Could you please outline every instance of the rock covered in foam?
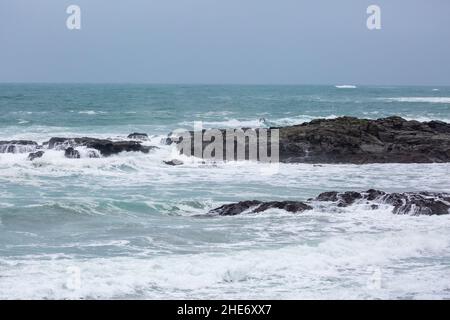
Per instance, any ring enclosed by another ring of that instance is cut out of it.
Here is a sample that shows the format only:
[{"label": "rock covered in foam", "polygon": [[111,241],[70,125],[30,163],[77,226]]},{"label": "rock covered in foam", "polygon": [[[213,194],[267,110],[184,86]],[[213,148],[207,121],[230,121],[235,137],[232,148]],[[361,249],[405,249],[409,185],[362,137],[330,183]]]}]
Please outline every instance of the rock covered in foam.
[{"label": "rock covered in foam", "polygon": [[26,140],[12,140],[10,141],[0,141],[0,153],[20,153],[33,152],[38,147],[38,143],[34,141]]},{"label": "rock covered in foam", "polygon": [[431,192],[415,192],[393,193],[388,193],[377,190],[371,189],[364,192],[326,192],[319,195],[315,200],[318,201],[329,201],[337,203],[338,206],[342,207],[346,207],[358,202],[362,202],[376,204],[388,204],[393,206],[393,213],[398,214],[425,215],[441,215],[450,213],[450,194]]},{"label": "rock covered in foam", "polygon": [[70,138],[53,137],[49,141],[45,143],[49,149],[64,150],[68,148],[73,148],[81,146],[86,147],[92,149],[98,150],[102,156],[108,156],[119,153],[124,152],[140,152],[147,153],[151,150],[158,147],[152,146],[143,146],[140,142],[136,141],[114,141],[106,139],[100,139],[87,137],[79,138]]},{"label": "rock covered in foam", "polygon": [[371,189],[364,192],[356,192],[352,191],[342,192],[338,192],[334,191],[321,193],[316,197],[305,202],[295,201],[272,201],[266,202],[255,200],[243,201],[236,203],[227,204],[212,210],[207,214],[214,215],[224,215],[222,216],[236,215],[244,213],[257,213],[272,209],[281,209],[293,213],[298,213],[313,209],[313,206],[319,202],[328,202],[339,207],[347,207],[358,203],[367,204],[370,209],[376,209],[382,204],[387,204],[393,206],[392,213],[397,214],[424,215],[442,215],[450,213],[450,193],[423,192],[388,193],[387,192]]},{"label": "rock covered in foam", "polygon": [[81,156],[78,150],[76,150],[72,147],[70,147],[66,149],[64,154],[66,158],[74,159],[78,159],[82,157]]}]

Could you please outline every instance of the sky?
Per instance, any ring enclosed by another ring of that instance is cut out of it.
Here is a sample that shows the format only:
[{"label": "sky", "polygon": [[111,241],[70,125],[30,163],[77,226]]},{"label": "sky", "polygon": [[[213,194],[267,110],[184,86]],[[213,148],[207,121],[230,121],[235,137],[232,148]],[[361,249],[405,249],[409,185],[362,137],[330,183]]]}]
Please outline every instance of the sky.
[{"label": "sky", "polygon": [[[121,1],[101,0],[0,0],[0,82],[65,82],[223,84],[362,84],[385,85],[450,85],[450,1],[446,0],[182,0],[126,0]],[[81,8],[81,30],[70,30],[66,27],[67,7],[74,4]],[[377,4],[381,10],[381,30],[369,30],[366,25],[368,5]]]}]

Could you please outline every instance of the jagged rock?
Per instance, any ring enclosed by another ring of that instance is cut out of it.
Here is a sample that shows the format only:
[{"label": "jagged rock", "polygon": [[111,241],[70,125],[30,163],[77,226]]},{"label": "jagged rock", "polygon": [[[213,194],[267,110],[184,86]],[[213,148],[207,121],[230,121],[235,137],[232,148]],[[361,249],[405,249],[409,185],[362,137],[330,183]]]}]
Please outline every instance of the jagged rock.
[{"label": "jagged rock", "polygon": [[315,199],[318,201],[326,201],[337,202],[339,207],[344,207],[352,204],[357,200],[362,198],[362,197],[361,193],[357,192],[349,191],[350,192],[339,193],[335,191],[331,191],[333,192],[328,192],[322,193]]},{"label": "jagged rock", "polygon": [[298,213],[307,210],[311,210],[312,207],[302,202],[296,201],[278,201],[264,202],[256,200],[252,200],[248,201],[242,201],[237,203],[227,204],[212,210],[208,213],[211,215],[217,215],[228,216],[237,215],[247,211],[250,213],[259,213],[265,211],[269,209],[282,209],[292,213]]},{"label": "jagged rock", "polygon": [[303,202],[295,201],[272,201],[270,202],[265,202],[260,205],[252,211],[256,213],[265,211],[269,209],[280,209],[284,210],[288,212],[295,213],[302,212],[306,210],[310,210],[313,209],[312,207],[307,204]]},{"label": "jagged rock", "polygon": [[165,164],[173,166],[182,165],[183,163],[182,161],[175,159],[168,161],[163,161]]},{"label": "jagged rock", "polygon": [[148,135],[145,133],[140,133],[134,132],[136,133],[132,133],[127,136],[128,139],[132,139],[145,141],[149,140]]},{"label": "jagged rock", "polygon": [[[420,122],[412,120],[408,121],[400,117],[394,116],[375,120],[361,119],[350,117],[342,117],[334,119],[317,119],[310,122],[292,126],[274,128],[270,129],[279,129],[279,158],[281,162],[290,163],[351,163],[355,164],[374,163],[417,163],[450,162],[450,124],[440,121]],[[180,150],[187,155],[194,155],[194,147],[192,142],[192,149]],[[226,130],[221,129],[223,143],[225,152]],[[171,142],[180,143],[180,139],[176,137],[169,137]],[[235,142],[234,155],[236,159],[237,145],[243,142]],[[204,139],[203,150],[211,143]],[[248,151],[248,140],[243,147]],[[259,139],[259,129],[255,129]],[[191,130],[190,135],[194,134]]]},{"label": "jagged rock", "polygon": [[102,156],[108,156],[122,152],[126,151],[127,152],[139,152],[148,153],[151,149],[158,148],[153,146],[143,146],[140,142],[134,141],[113,141],[105,139],[101,139],[85,137],[81,138],[67,138],[53,137],[46,143],[49,149],[60,149],[64,150],[70,147],[84,146],[88,148],[96,149],[100,152]]},{"label": "jagged rock", "polygon": [[231,216],[240,214],[250,209],[260,205],[263,202],[255,200],[254,200],[251,200],[247,201],[242,201],[237,203],[227,204],[217,208],[210,211],[209,212],[208,214],[215,215]]},{"label": "jagged rock", "polygon": [[28,140],[13,140],[9,141],[0,141],[0,153],[19,153],[32,152],[36,149],[38,145],[37,142],[32,141]]},{"label": "jagged rock", "polygon": [[378,204],[391,204],[394,208],[392,213],[399,214],[424,215],[436,215],[449,214],[450,206],[450,194],[430,192],[416,192],[394,193],[388,193],[377,190],[371,189],[364,192],[345,192],[341,193],[337,192],[326,192],[321,194],[314,199],[317,201],[329,201],[337,203],[338,206],[342,207],[346,207],[358,201],[364,201],[368,203],[372,203],[373,208],[378,208]]},{"label": "jagged rock", "polygon": [[66,158],[77,159],[81,158],[80,152],[71,147],[70,147],[65,150],[65,156]]},{"label": "jagged rock", "polygon": [[320,194],[315,198],[309,199],[305,202],[295,201],[272,201],[266,202],[255,200],[243,201],[236,203],[227,204],[209,211],[208,215],[223,215],[225,216],[241,214],[245,212],[252,213],[256,213],[265,211],[269,209],[282,209],[288,212],[297,213],[312,209],[317,202],[330,202],[339,207],[347,207],[357,203],[367,204],[369,209],[376,210],[383,204],[393,205],[392,213],[397,214],[424,215],[439,215],[450,214],[450,194],[445,193],[425,192],[385,193],[387,192],[371,189],[364,192],[355,192],[351,191],[345,192],[325,192]]},{"label": "jagged rock", "polygon": [[391,117],[375,120],[361,119],[350,117],[342,117],[330,120],[320,119],[295,126],[280,128],[280,158],[282,162],[337,163],[415,163],[450,162],[450,124],[434,121],[428,122],[408,121],[400,117]]},{"label": "jagged rock", "polygon": [[43,156],[44,152],[45,151],[36,151],[38,152],[30,153],[28,156],[28,160],[32,161],[37,158],[41,158]]}]

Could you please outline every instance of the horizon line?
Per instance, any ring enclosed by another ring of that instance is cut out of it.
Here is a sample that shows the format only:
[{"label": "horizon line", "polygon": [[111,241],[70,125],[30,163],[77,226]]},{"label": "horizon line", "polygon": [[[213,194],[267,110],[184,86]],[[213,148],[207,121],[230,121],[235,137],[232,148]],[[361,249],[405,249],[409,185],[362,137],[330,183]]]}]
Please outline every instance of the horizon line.
[{"label": "horizon line", "polygon": [[9,84],[27,84],[40,85],[38,84],[47,85],[152,85],[171,86],[169,85],[178,86],[334,86],[342,86],[346,85],[359,87],[450,87],[450,84],[362,84],[349,82],[335,83],[237,83],[221,83],[217,82],[209,83],[194,82],[190,83],[178,82],[129,82],[126,81],[122,82],[112,82],[88,81],[78,82],[62,81],[58,82],[50,81],[0,81],[0,85]]}]

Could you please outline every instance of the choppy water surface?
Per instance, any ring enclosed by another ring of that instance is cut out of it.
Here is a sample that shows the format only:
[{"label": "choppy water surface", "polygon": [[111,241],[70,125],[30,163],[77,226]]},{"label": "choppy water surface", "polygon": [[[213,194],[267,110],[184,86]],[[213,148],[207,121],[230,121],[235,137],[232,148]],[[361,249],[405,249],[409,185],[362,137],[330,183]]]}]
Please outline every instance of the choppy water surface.
[{"label": "choppy water surface", "polygon": [[[450,216],[393,216],[388,205],[373,211],[360,204],[344,208],[318,206],[310,212],[294,215],[279,211],[269,211],[262,214],[230,217],[204,217],[208,210],[225,203],[251,199],[270,200],[290,199],[305,200],[323,191],[379,189],[387,191],[450,191],[450,164],[409,164],[333,165],[281,164],[277,172],[269,175],[263,165],[252,163],[219,163],[214,165],[180,157],[186,164],[174,168],[161,162],[175,157],[173,147],[160,144],[161,138],[174,129],[191,127],[194,121],[203,121],[205,127],[224,127],[286,125],[300,123],[316,118],[349,115],[370,118],[399,115],[409,119],[450,121],[450,88],[393,87],[229,86],[65,85],[0,85],[0,140],[27,139],[42,142],[53,136],[87,136],[123,139],[131,132],[147,132],[151,138],[147,144],[161,147],[147,154],[127,153],[100,159],[66,159],[61,151],[47,151],[41,159],[26,161],[27,153],[0,153],[0,298],[360,298],[450,298]],[[80,286],[73,286],[74,270],[80,274]]]}]

